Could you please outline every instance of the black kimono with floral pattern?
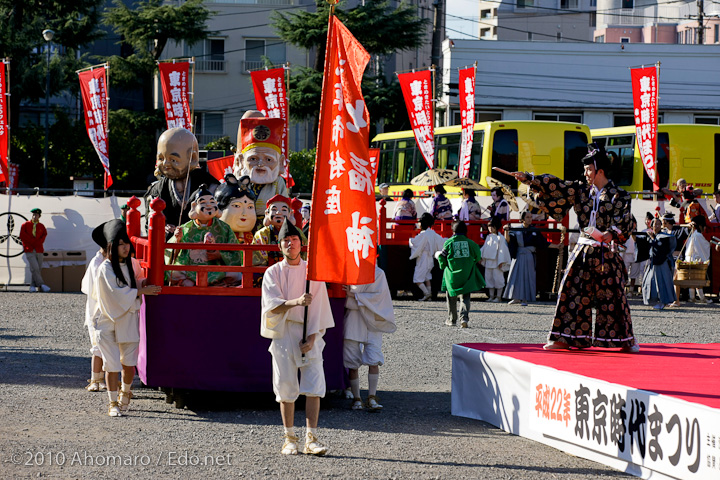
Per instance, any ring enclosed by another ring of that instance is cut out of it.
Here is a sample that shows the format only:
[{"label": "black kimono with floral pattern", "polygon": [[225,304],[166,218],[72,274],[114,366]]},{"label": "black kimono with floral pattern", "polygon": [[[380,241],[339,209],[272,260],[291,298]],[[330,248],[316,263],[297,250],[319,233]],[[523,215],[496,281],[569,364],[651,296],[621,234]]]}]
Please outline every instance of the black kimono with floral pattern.
[{"label": "black kimono with floral pattern", "polygon": [[[625,292],[627,273],[621,254],[607,245],[592,246],[578,243],[569,258],[558,296],[553,325],[548,338],[552,341],[563,339],[571,346],[583,348],[591,346],[606,347],[619,347],[630,346],[635,343],[630,312]],[[528,182],[534,193],[533,197],[540,208],[560,222],[570,209],[574,208],[581,229],[589,226],[594,200],[591,196],[593,187],[577,181],[567,182],[550,175],[538,175]],[[624,245],[631,233],[632,217],[630,210],[631,196],[610,181],[600,192],[595,227],[602,232],[611,232],[615,245]],[[592,326],[592,307],[596,309],[594,336]]]}]

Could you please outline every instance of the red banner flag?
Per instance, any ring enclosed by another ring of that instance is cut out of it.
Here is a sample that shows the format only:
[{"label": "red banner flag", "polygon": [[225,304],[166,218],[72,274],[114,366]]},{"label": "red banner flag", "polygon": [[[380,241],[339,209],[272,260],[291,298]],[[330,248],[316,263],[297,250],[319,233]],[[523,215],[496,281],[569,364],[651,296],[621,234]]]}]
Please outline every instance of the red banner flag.
[{"label": "red banner flag", "polygon": [[7,104],[8,96],[6,78],[6,65],[7,63],[4,59],[0,64],[0,150],[0,182],[9,182],[8,161],[9,133],[8,127]]},{"label": "red banner flag", "polygon": [[434,137],[434,124],[431,97],[432,93],[431,82],[431,70],[426,71],[398,74],[398,79],[402,90],[414,135],[419,148],[429,168],[434,168],[434,156],[435,152]]},{"label": "red banner flag", "polygon": [[226,174],[233,174],[233,164],[235,157],[233,154],[228,156],[222,157],[210,160],[207,161],[207,165],[208,171],[212,176],[222,183]]},{"label": "red banner flag", "polygon": [[330,16],[323,80],[316,162],[312,200],[308,260],[308,279],[347,284],[365,284],[374,282],[377,220],[374,191],[377,162],[372,163],[368,152],[369,138],[369,115],[362,95],[361,80],[370,55],[337,18]]},{"label": "red banner flag", "polygon": [[84,111],[87,132],[104,168],[104,189],[108,189],[113,183],[109,168],[109,151],[107,134],[108,130],[108,100],[106,76],[106,66],[97,67],[79,73],[80,88]]},{"label": "red banner flag", "polygon": [[162,62],[158,64],[161,82],[166,120],[168,129],[177,127],[184,128],[192,131],[192,114],[189,102],[189,62]]},{"label": "red banner flag", "polygon": [[476,69],[475,66],[459,70],[459,87],[461,122],[461,138],[458,168],[458,176],[462,178],[469,176],[472,156],[472,149],[474,132],[475,108],[475,81]]},{"label": "red banner flag", "polygon": [[657,167],[657,130],[658,108],[658,67],[652,67],[631,69],[631,74],[636,132],[637,146],[646,172],[653,184],[653,189],[657,192],[660,188]]},{"label": "red banner flag", "polygon": [[284,122],[284,129],[282,138],[281,153],[285,158],[284,162],[285,172],[283,176],[288,187],[292,187],[295,183],[289,171],[288,154],[289,156],[288,139],[288,120],[289,118],[285,84],[285,68],[274,68],[276,69],[254,71],[250,73],[253,86],[257,110],[261,111],[263,115],[269,118],[281,118]]}]

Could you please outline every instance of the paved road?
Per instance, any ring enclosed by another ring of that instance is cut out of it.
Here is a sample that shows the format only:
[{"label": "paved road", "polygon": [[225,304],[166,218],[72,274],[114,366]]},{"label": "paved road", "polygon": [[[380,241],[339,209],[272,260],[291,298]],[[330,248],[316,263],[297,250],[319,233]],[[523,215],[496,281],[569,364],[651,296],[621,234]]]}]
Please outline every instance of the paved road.
[{"label": "paved road", "polygon": [[[266,395],[205,395],[182,411],[165,402],[163,393],[136,385],[131,414],[118,420],[105,416],[107,395],[82,390],[89,375],[88,339],[82,324],[85,297],[79,294],[32,294],[11,290],[0,295],[0,478],[228,478],[392,478],[575,479],[628,477],[624,474],[504,432],[478,421],[450,416],[451,344],[461,342],[543,343],[554,306],[548,303],[520,307],[474,301],[469,330],[443,326],[446,305],[442,301],[426,303],[398,300],[395,304],[399,330],[385,340],[386,366],[381,368],[380,393],[385,410],[379,414],[351,411],[347,402],[338,396],[330,397],[320,416],[320,436],[331,448],[330,456],[322,458],[280,456],[282,430],[276,403]],[[632,310],[637,335],[642,343],[720,342],[720,311],[717,304],[656,312],[633,299]],[[302,410],[297,413],[296,426],[302,422]]]}]

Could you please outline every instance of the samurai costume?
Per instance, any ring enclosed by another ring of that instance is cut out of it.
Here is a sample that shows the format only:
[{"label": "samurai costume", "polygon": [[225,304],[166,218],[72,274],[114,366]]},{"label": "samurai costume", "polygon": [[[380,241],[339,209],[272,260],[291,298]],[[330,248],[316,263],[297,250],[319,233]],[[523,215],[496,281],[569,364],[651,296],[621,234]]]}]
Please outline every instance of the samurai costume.
[{"label": "samurai costume", "polygon": [[660,303],[659,308],[675,301],[676,297],[673,282],[673,270],[674,264],[673,255],[676,245],[676,238],[672,235],[661,232],[654,238],[637,236],[636,241],[636,262],[648,260],[644,272],[642,286],[643,302],[647,305]]},{"label": "samurai costume", "polygon": [[509,246],[510,252],[513,257],[503,297],[516,300],[534,302],[536,298],[536,266],[535,252],[539,249],[547,248],[548,243],[544,236],[535,228],[531,227],[513,231],[511,233]]}]

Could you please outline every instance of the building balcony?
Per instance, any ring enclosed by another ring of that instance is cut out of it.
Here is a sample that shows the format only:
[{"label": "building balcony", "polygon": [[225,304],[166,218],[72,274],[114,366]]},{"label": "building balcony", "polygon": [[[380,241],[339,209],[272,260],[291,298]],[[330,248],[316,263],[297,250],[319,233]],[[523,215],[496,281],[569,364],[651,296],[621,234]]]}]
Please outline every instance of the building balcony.
[{"label": "building balcony", "polygon": [[195,61],[196,68],[196,72],[201,73],[226,73],[226,60],[220,60],[197,59]]},{"label": "building balcony", "polygon": [[198,141],[199,146],[202,150],[208,143],[217,140],[227,135],[223,133],[218,133],[198,134],[196,133],[195,135]]}]

